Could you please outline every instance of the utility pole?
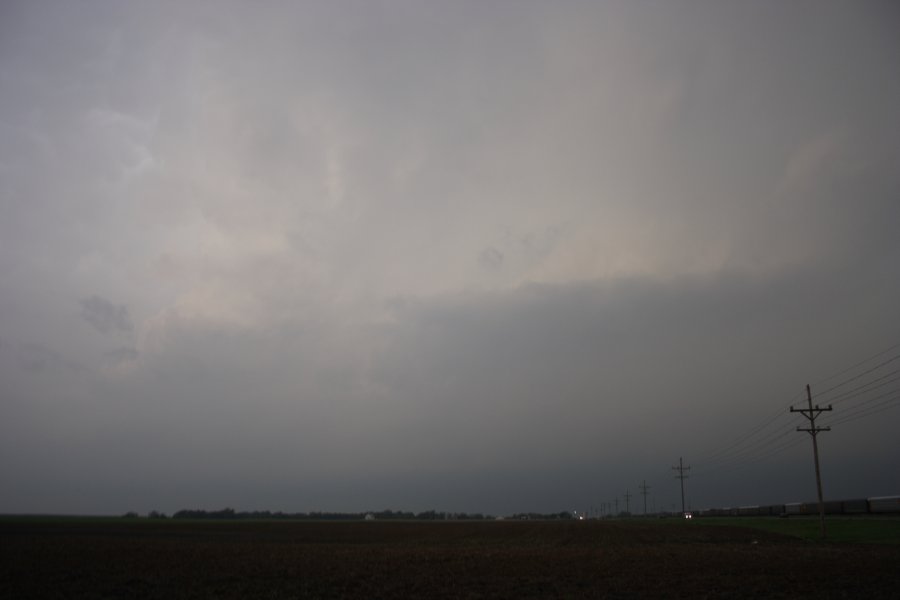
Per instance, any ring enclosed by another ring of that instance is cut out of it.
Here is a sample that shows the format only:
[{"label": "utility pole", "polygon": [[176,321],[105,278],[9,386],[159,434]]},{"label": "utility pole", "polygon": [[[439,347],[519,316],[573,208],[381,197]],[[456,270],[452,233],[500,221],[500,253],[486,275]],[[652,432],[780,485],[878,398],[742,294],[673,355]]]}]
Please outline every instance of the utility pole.
[{"label": "utility pole", "polygon": [[683,460],[681,456],[679,459],[679,466],[673,466],[672,469],[678,471],[679,474],[674,477],[681,480],[681,494],[682,516],[686,515],[685,514],[684,486],[684,479],[689,478],[689,476],[684,474],[684,471],[690,470],[691,466],[685,467],[683,465]]},{"label": "utility pole", "polygon": [[822,538],[826,538],[826,532],[824,512],[824,505],[820,471],[817,444],[817,434],[822,431],[830,431],[831,427],[815,427],[815,419],[823,412],[827,412],[832,410],[831,404],[826,408],[822,408],[817,405],[813,407],[811,396],[811,390],[808,383],[806,387],[808,403],[808,409],[795,409],[790,406],[790,412],[799,412],[809,420],[810,427],[806,428],[797,427],[797,431],[803,431],[807,432],[811,435],[813,444],[815,469],[817,488],[821,534]]},{"label": "utility pole", "polygon": [[639,487],[643,496],[644,504],[644,515],[648,514],[647,513],[647,497],[649,488],[646,484],[645,479]]},{"label": "utility pole", "polygon": [[618,497],[616,497],[615,500],[615,516],[618,516],[619,511],[618,508]]},{"label": "utility pole", "polygon": [[626,492],[624,496],[625,497],[626,505],[626,514],[630,515],[630,505],[629,500],[630,502],[631,495],[629,490],[626,490]]}]

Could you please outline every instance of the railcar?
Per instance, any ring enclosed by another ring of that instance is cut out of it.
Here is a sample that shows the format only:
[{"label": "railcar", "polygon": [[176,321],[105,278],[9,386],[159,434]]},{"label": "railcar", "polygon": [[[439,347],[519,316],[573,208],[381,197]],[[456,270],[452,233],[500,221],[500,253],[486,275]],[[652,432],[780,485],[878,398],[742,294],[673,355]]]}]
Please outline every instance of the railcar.
[{"label": "railcar", "polygon": [[[784,516],[817,515],[819,511],[818,502],[796,502],[783,504],[760,506],[756,505],[748,506],[704,509],[694,514],[704,517],[727,516]],[[894,514],[900,513],[900,496],[882,496],[876,497],[829,501],[824,502],[824,513],[830,515]]]},{"label": "railcar", "polygon": [[868,498],[868,504],[869,512],[874,514],[889,513],[895,513],[900,512],[900,496],[884,496],[880,497],[872,497]]},{"label": "railcar", "polygon": [[779,505],[771,505],[765,506],[761,508],[761,514],[764,516],[782,516],[785,512],[785,505],[781,504]]},{"label": "railcar", "polygon": [[802,503],[786,503],[785,506],[785,514],[790,516],[803,514],[802,509]]},{"label": "railcar", "polygon": [[858,499],[844,500],[843,503],[842,510],[843,514],[864,514],[868,512],[868,500],[864,498]]}]

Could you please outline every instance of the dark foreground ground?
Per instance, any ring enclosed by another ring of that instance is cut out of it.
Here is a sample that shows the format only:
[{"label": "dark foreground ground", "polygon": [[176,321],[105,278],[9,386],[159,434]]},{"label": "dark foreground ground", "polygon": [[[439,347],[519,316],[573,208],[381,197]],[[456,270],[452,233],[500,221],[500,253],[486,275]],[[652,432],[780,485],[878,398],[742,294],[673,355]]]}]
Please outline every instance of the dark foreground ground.
[{"label": "dark foreground ground", "polygon": [[0,598],[553,598],[760,598],[900,598],[900,546],[809,542],[757,530],[682,521],[633,522],[221,522],[137,521],[111,520],[0,520]]}]

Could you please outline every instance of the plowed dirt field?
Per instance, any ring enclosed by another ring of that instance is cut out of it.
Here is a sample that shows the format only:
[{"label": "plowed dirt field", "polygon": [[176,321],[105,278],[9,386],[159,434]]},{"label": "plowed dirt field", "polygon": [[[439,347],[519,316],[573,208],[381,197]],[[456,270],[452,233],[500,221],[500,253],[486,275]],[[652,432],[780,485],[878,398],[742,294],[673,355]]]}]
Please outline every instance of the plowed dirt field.
[{"label": "plowed dirt field", "polygon": [[226,522],[136,521],[65,521],[15,520],[0,522],[0,598],[50,598],[556,598],[900,598],[900,545],[881,545],[813,543],[761,531],[680,521],[542,522],[536,521],[448,522]]}]

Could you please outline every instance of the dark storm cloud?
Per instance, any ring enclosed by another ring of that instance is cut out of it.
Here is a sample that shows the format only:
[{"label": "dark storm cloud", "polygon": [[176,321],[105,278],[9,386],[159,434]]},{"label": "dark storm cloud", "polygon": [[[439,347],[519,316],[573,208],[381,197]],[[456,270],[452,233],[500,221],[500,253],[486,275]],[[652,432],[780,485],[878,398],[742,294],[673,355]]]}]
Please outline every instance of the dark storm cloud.
[{"label": "dark storm cloud", "polygon": [[[554,494],[598,497],[611,485],[634,487],[643,476],[661,486],[670,483],[669,463],[681,455],[698,456],[728,442],[727,427],[745,429],[762,415],[787,405],[795,389],[823,374],[822,365],[836,364],[835,354],[854,348],[864,354],[866,331],[882,330],[880,347],[887,346],[900,332],[876,316],[900,297],[900,290],[877,269],[866,269],[842,281],[834,281],[827,270],[796,270],[759,278],[736,272],[669,282],[636,280],[557,286],[533,285],[503,294],[459,296],[401,305],[391,345],[378,362],[378,377],[393,392],[399,417],[418,450],[422,468],[505,473],[497,478],[524,487],[529,472],[554,473],[555,487],[538,494],[549,503]],[[757,471],[757,484],[725,477],[698,479],[698,501],[729,504],[734,498],[763,495],[775,501],[776,494],[804,497],[806,457],[802,453],[797,463],[788,458],[781,466],[804,483],[761,492],[753,487],[769,477]],[[874,461],[869,487],[877,488],[898,458],[889,453]],[[831,490],[850,493],[849,474],[831,473]],[[844,433],[830,448],[838,457],[858,442]],[[875,439],[888,435],[888,427],[880,423]],[[587,474],[602,473],[597,481]]]},{"label": "dark storm cloud", "polygon": [[[329,325],[267,333],[224,332],[184,319],[168,328],[166,353],[141,357],[143,370],[128,380],[88,385],[69,376],[38,405],[15,405],[17,422],[31,422],[58,398],[67,398],[69,435],[50,430],[15,443],[53,474],[52,455],[77,450],[81,460],[112,473],[129,472],[138,477],[131,495],[98,475],[97,486],[111,491],[109,503],[162,494],[158,509],[227,503],[250,508],[365,510],[383,505],[419,510],[450,504],[459,510],[505,512],[554,508],[622,492],[643,478],[659,488],[660,502],[671,477],[669,465],[681,455],[691,457],[728,442],[727,429],[738,429],[785,404],[803,384],[875,346],[885,346],[900,333],[879,318],[900,300],[896,285],[874,264],[836,281],[828,269],[800,269],[760,277],[737,272],[668,281],[639,278],[566,284],[533,284],[506,291],[463,293],[393,300],[390,321],[357,331],[335,346]],[[709,504],[727,504],[758,496],[761,483],[776,478],[780,487],[759,502],[805,497],[807,457],[803,453],[736,478],[692,479],[691,497]],[[828,481],[833,491],[878,487],[881,475],[895,466],[890,452],[869,463],[872,477],[865,481],[832,471]],[[861,443],[841,433],[829,439],[832,458]],[[875,423],[867,432],[873,441],[889,434],[889,423]],[[17,488],[22,501],[37,482]]]},{"label": "dark storm cloud", "polygon": [[105,334],[111,331],[131,331],[133,326],[126,307],[122,305],[116,305],[101,297],[95,295],[81,300],[81,316],[98,331]]},{"label": "dark storm cloud", "polygon": [[[798,352],[815,340],[853,339],[853,330],[878,327],[877,317],[866,323],[864,306],[879,312],[899,291],[872,269],[842,281],[832,281],[826,270],[784,272],[775,276],[755,277],[736,272],[664,282],[642,279],[562,285],[533,285],[494,294],[464,294],[397,305],[397,329],[391,332],[392,343],[377,362],[383,382],[410,398],[430,398],[422,412],[478,428],[480,422],[502,434],[505,422],[521,428],[514,434],[536,440],[555,418],[565,421],[573,436],[589,433],[577,424],[585,416],[617,415],[616,428],[624,421],[637,425],[643,416],[655,410],[659,416],[646,424],[652,428],[685,419],[683,408],[690,405],[692,412],[710,409],[732,385],[769,388],[765,374],[776,366],[768,363],[776,354],[796,362],[798,375],[822,357],[799,357]],[[786,380],[779,382],[789,390],[797,385]],[[854,293],[860,287],[870,290],[865,296]],[[852,325],[841,317],[853,313]],[[830,326],[817,331],[817,324],[825,322]],[[741,405],[736,397],[729,405]]]},{"label": "dark storm cloud", "polygon": [[479,261],[485,268],[493,270],[499,269],[503,263],[504,257],[503,253],[491,245],[490,247],[484,249],[479,255]]},{"label": "dark storm cloud", "polygon": [[[118,512],[195,506],[298,510],[438,509],[475,511],[558,510],[623,492],[645,477],[662,504],[674,494],[671,465],[680,456],[697,465],[688,495],[703,503],[776,502],[809,497],[807,450],[778,454],[740,472],[703,477],[701,459],[789,400],[804,385],[898,341],[900,194],[900,49],[897,8],[887,3],[784,2],[624,2],[414,3],[370,2],[125,4],[5,3],[0,24],[0,225],[0,475],[6,483],[0,511]],[[891,418],[837,426],[823,442],[831,494],[897,493],[898,458]]]}]

